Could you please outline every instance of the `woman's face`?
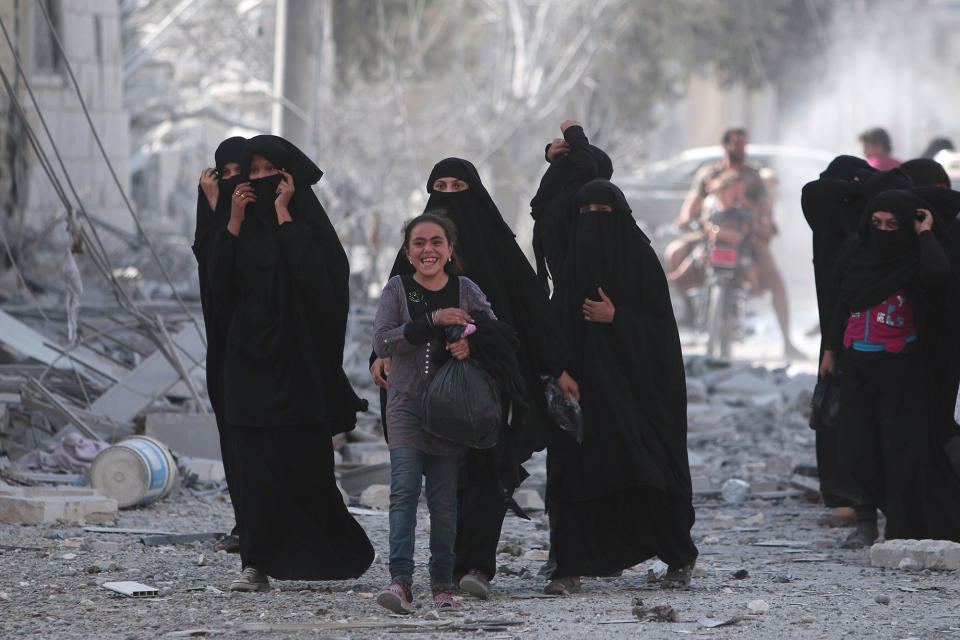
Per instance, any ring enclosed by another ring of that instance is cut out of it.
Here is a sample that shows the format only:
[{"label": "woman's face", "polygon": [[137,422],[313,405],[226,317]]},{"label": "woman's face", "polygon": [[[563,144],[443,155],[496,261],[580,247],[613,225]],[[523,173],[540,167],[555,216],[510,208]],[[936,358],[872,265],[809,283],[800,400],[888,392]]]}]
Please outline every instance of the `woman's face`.
[{"label": "woman's face", "polygon": [[279,173],[279,168],[274,166],[268,159],[258,154],[252,154],[250,168],[248,176],[250,180],[266,177]]},{"label": "woman's face", "polygon": [[240,173],[240,167],[239,163],[229,162],[224,164],[222,168],[221,175],[221,179],[228,179],[237,175]]},{"label": "woman's face", "polygon": [[891,212],[883,211],[877,211],[872,214],[871,223],[873,227],[883,231],[896,231],[900,229],[900,224],[897,218]]},{"label": "woman's face", "polygon": [[444,228],[438,224],[431,222],[421,222],[411,230],[408,245],[405,250],[409,260],[419,274],[426,277],[431,277],[439,274],[452,256],[453,248],[448,241]]},{"label": "woman's face", "polygon": [[433,190],[440,192],[457,192],[469,189],[469,184],[461,179],[452,177],[443,177],[437,179],[433,184]]},{"label": "woman's face", "polygon": [[579,211],[582,213],[594,211],[594,212],[599,211],[608,212],[612,211],[612,207],[602,204],[588,204],[580,207]]}]

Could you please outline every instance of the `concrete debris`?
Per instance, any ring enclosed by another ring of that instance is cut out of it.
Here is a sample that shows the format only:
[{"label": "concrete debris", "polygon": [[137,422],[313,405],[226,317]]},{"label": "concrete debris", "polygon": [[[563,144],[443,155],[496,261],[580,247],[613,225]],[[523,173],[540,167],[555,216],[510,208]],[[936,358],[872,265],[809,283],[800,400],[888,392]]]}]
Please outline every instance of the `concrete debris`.
[{"label": "concrete debris", "polygon": [[363,466],[390,463],[390,456],[388,447],[386,443],[382,442],[351,442],[344,445],[340,451],[343,457],[345,463],[350,463]]},{"label": "concrete debris", "polygon": [[757,513],[753,515],[745,518],[743,522],[745,526],[750,527],[758,527],[762,526],[765,522],[765,516],[761,513]]},{"label": "concrete debris", "polygon": [[713,520],[713,528],[719,530],[724,530],[731,529],[735,523],[735,518],[732,516],[721,514],[717,514]]},{"label": "concrete debris", "polygon": [[942,540],[901,540],[897,539],[875,544],[870,548],[870,558],[872,566],[913,570],[916,569],[955,570],[960,569],[960,543]]},{"label": "concrete debris", "polygon": [[524,559],[533,561],[544,562],[548,560],[549,556],[548,551],[541,549],[530,549],[523,555]]},{"label": "concrete debris", "polygon": [[350,496],[358,496],[368,487],[375,484],[389,484],[391,472],[389,462],[384,462],[377,464],[364,466],[354,469],[341,472],[339,478],[340,483],[344,491]]},{"label": "concrete debris", "polygon": [[179,455],[214,460],[222,460],[218,431],[215,418],[212,413],[187,413],[160,412],[146,414],[144,434],[155,438]]},{"label": "concrete debris", "polygon": [[115,520],[117,516],[118,506],[116,501],[90,489],[74,487],[16,487],[0,484],[0,522],[23,524],[50,524],[58,521],[102,523]]},{"label": "concrete debris", "polygon": [[390,501],[390,485],[380,484],[368,486],[362,493],[359,500],[360,504],[371,509],[384,510],[389,509]]},{"label": "concrete debris", "polygon": [[747,603],[747,607],[749,611],[753,614],[767,614],[770,610],[770,605],[765,601],[761,599],[757,599],[751,601]]},{"label": "concrete debris", "polygon": [[513,494],[514,499],[523,510],[540,511],[545,510],[545,504],[543,499],[537,491],[532,489],[519,489]]}]

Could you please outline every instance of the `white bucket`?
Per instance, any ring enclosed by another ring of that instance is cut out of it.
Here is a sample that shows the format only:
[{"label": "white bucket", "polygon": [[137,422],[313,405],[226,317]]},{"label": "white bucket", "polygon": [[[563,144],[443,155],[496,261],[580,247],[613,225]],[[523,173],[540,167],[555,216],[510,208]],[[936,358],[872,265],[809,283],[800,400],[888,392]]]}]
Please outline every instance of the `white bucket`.
[{"label": "white bucket", "polygon": [[91,485],[104,495],[117,501],[119,508],[147,505],[166,496],[177,481],[177,465],[169,449],[159,441],[148,436],[133,436],[102,451],[93,461],[90,472]]}]

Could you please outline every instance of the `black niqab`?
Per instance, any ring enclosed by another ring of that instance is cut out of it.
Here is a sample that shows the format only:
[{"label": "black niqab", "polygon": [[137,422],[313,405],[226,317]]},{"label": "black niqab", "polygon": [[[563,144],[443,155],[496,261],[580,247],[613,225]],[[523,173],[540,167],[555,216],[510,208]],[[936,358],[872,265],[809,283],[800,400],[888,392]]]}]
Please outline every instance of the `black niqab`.
[{"label": "black niqab", "polygon": [[949,176],[941,164],[931,159],[923,158],[915,158],[902,163],[898,168],[909,177],[915,187],[939,187],[950,189],[952,184]]},{"label": "black niqab", "polygon": [[[597,179],[582,187],[577,197],[578,204],[606,204],[614,210],[579,212],[575,236],[563,279],[559,279],[554,300],[567,344],[573,345],[575,357],[574,377],[581,382],[585,422],[584,459],[589,463],[553,484],[560,491],[582,496],[638,484],[662,490],[671,495],[690,495],[690,482],[686,456],[686,386],[679,340],[665,275],[646,235],[639,229],[621,190],[610,182]],[[582,305],[585,298],[599,300],[599,287],[611,299],[616,311],[613,325],[588,322],[583,318]],[[599,434],[616,434],[605,441]]]},{"label": "black niqab", "polygon": [[226,298],[231,318],[227,341],[227,356],[222,381],[228,421],[232,424],[262,427],[294,424],[323,423],[334,433],[352,429],[356,421],[355,413],[365,408],[345,377],[342,363],[349,298],[348,285],[349,265],[339,238],[311,187],[323,174],[316,165],[291,143],[279,137],[263,135],[249,139],[241,169],[246,176],[252,155],[257,153],[292,175],[296,189],[288,206],[292,221],[278,226],[274,202],[276,187],[280,178],[278,174],[250,181],[258,193],[257,203],[250,204],[238,237],[233,238],[224,228],[218,237],[223,244],[223,262],[215,262],[211,280],[220,283],[221,298]]},{"label": "black niqab", "polygon": [[533,244],[537,274],[547,291],[549,276],[560,274],[576,222],[577,212],[574,200],[579,189],[588,182],[599,177],[609,180],[613,172],[612,161],[603,150],[589,143],[581,126],[570,126],[563,134],[570,147],[568,155],[555,158],[542,177],[538,190],[531,202],[531,215],[534,219]]},{"label": "black niqab", "polygon": [[[620,189],[606,180],[595,180],[582,187],[576,199],[579,205],[602,204],[613,210],[580,212],[562,277],[557,279],[553,301],[566,342],[573,345],[574,365],[572,373],[580,384],[585,434],[581,445],[565,433],[552,437],[548,455],[548,504],[557,518],[551,524],[551,540],[558,548],[558,568],[555,575],[604,575],[656,555],[672,565],[682,566],[694,560],[697,552],[688,534],[694,520],[687,450],[686,384],[679,338],[665,275],[655,252],[637,224]],[[585,299],[599,300],[599,287],[611,300],[616,312],[612,323],[587,322],[581,309]]]},{"label": "black niqab", "polygon": [[859,157],[848,155],[840,155],[833,159],[826,169],[820,174],[820,178],[825,178],[845,180],[851,180],[855,177],[864,173],[871,174],[877,171],[864,159]]},{"label": "black niqab", "polygon": [[[894,190],[880,193],[869,201],[861,218],[859,234],[859,245],[847,265],[840,284],[840,298],[854,312],[868,309],[878,304],[899,289],[905,286],[917,272],[919,264],[915,226],[917,208],[930,208],[923,200],[907,190]],[[895,216],[900,227],[896,230],[884,232],[872,226],[872,214],[879,211],[887,211]]]}]

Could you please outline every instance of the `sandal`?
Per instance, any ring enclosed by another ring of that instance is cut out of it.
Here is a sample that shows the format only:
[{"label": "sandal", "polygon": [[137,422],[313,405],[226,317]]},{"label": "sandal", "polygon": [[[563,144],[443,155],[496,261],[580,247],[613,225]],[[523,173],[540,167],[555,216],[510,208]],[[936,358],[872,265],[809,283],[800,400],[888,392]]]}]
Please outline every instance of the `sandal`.
[{"label": "sandal", "polygon": [[240,549],[240,545],[239,536],[230,534],[228,534],[220,538],[215,541],[213,547],[215,551],[224,551],[228,553],[237,553]]},{"label": "sandal", "polygon": [[692,580],[695,562],[683,567],[669,567],[667,572],[661,582],[661,588],[666,589],[686,588],[690,586]]},{"label": "sandal", "polygon": [[552,580],[544,589],[544,593],[550,595],[565,595],[579,593],[581,590],[581,584],[579,576],[569,576]]}]

